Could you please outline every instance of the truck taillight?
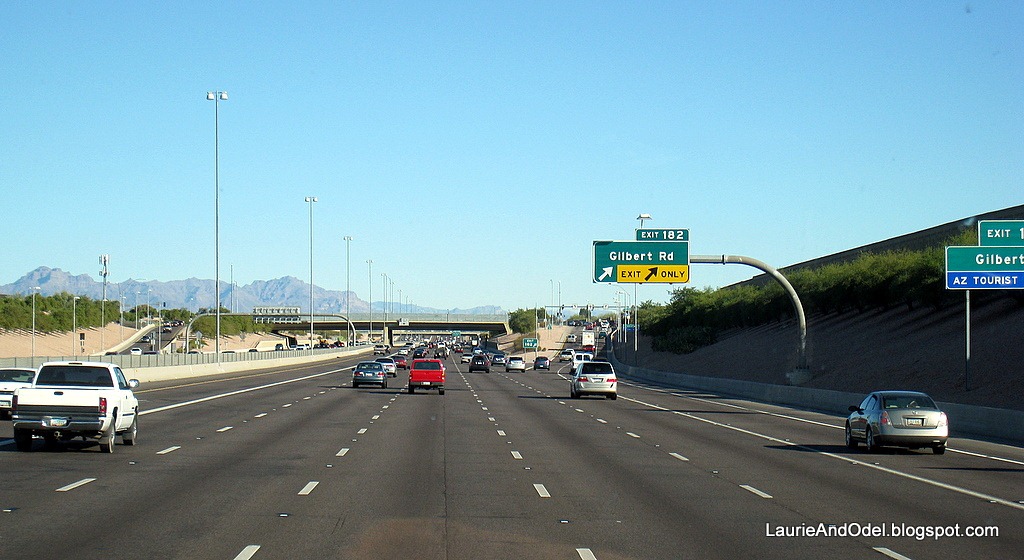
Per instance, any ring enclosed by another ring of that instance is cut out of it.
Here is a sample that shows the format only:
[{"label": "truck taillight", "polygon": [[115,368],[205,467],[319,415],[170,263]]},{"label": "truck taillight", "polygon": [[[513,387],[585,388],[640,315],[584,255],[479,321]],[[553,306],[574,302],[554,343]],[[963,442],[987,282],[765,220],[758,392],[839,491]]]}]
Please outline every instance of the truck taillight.
[{"label": "truck taillight", "polygon": [[107,399],[104,397],[99,397],[99,411],[100,415],[105,416],[107,412]]}]

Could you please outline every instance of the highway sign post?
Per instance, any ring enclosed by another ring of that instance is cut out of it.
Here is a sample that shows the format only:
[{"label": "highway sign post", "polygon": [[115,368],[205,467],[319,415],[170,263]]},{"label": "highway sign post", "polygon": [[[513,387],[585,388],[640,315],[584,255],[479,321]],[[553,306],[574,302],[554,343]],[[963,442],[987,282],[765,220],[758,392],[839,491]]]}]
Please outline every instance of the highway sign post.
[{"label": "highway sign post", "polygon": [[983,220],[978,222],[978,246],[946,246],[946,289],[965,291],[965,390],[971,391],[971,310],[970,289],[1024,289],[1024,220]]},{"label": "highway sign post", "polygon": [[688,241],[593,241],[594,270],[593,281],[599,283],[687,283],[689,279],[689,262]]}]

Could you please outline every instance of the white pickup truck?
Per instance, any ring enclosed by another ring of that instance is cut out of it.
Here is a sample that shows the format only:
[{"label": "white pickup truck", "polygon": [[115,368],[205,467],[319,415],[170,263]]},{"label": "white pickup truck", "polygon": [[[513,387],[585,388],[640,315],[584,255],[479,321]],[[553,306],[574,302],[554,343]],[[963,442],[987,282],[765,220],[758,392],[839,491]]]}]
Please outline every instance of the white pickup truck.
[{"label": "white pickup truck", "polygon": [[127,380],[119,367],[113,364],[100,362],[62,361],[41,364],[30,387],[19,388],[15,392],[12,405],[12,424],[16,446],[19,451],[31,451],[33,435],[41,436],[49,443],[81,437],[98,440],[101,452],[112,453],[116,436],[121,435],[124,445],[134,445],[137,440],[138,401],[131,390],[140,384],[136,379]]}]

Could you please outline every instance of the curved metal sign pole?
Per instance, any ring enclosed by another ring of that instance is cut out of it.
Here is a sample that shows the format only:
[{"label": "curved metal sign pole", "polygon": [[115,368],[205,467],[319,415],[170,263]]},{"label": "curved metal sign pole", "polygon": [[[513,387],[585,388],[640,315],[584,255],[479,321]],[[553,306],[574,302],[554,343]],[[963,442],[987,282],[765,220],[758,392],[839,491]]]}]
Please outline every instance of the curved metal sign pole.
[{"label": "curved metal sign pole", "polygon": [[781,285],[790,297],[798,320],[799,330],[799,345],[798,350],[799,362],[797,368],[802,369],[809,369],[806,357],[806,318],[799,297],[791,284],[778,270],[764,262],[750,257],[729,255],[691,255],[689,259],[690,263],[725,264],[742,264],[758,268],[772,277]]}]

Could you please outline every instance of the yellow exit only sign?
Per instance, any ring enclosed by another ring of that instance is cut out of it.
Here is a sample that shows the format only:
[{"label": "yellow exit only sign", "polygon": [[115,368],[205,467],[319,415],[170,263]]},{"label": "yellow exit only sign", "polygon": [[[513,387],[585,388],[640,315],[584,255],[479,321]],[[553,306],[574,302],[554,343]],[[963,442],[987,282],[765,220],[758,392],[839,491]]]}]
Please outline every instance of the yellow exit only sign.
[{"label": "yellow exit only sign", "polygon": [[689,265],[628,265],[618,264],[616,272],[616,282],[623,283],[689,283]]}]

